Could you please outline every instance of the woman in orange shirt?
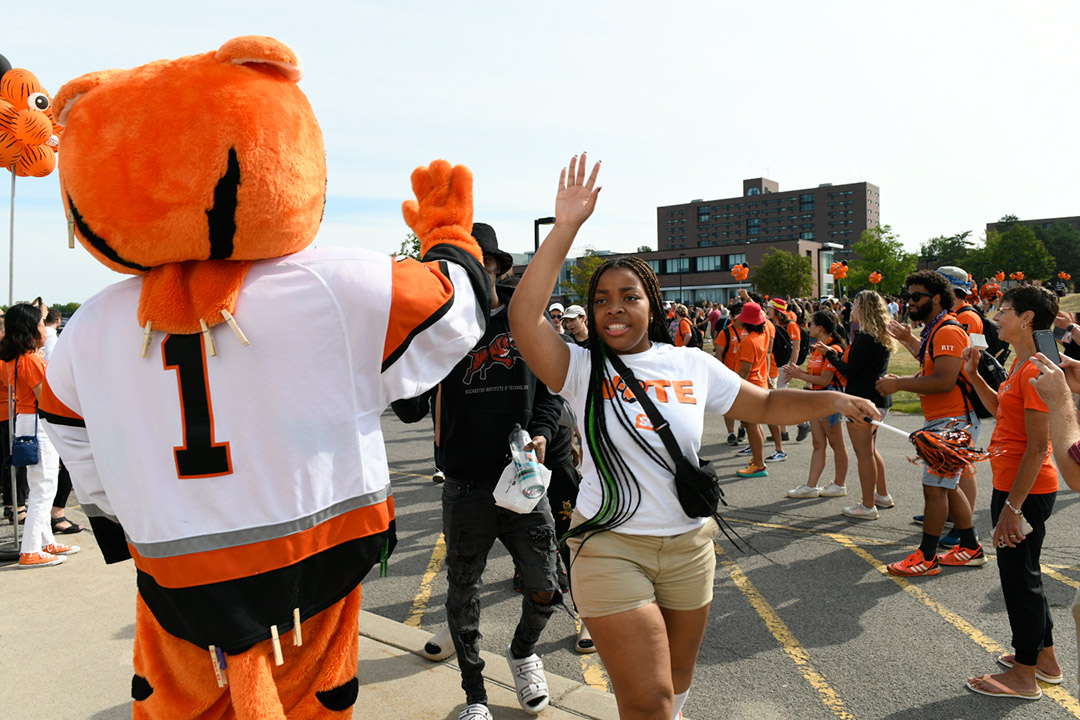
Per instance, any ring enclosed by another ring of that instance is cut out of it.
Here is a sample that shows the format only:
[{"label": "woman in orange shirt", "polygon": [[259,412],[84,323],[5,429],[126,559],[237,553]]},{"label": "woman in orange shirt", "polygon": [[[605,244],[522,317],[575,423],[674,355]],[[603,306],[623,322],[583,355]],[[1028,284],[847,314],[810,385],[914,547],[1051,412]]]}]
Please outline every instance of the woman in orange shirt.
[{"label": "woman in orange shirt", "polygon": [[[813,448],[807,483],[787,492],[788,497],[797,498],[846,496],[846,476],[849,460],[839,414],[810,420]],[[820,310],[814,313],[807,329],[808,338],[815,342],[814,349],[807,359],[807,370],[803,371],[790,361],[783,369],[789,380],[795,378],[805,381],[811,390],[842,389],[839,376],[835,368],[824,355],[823,346],[841,354],[847,344],[838,318],[830,311]],[[817,484],[826,464],[828,446],[833,449],[835,474],[834,481],[822,489]]]},{"label": "woman in orange shirt", "polygon": [[[997,658],[1006,671],[967,679],[967,688],[984,695],[1036,699],[1042,696],[1037,680],[1059,685],[1063,677],[1053,646],[1052,623],[1048,601],[1042,587],[1040,555],[1058,487],[1058,475],[1051,458],[1049,413],[1047,406],[1030,382],[1041,373],[1029,359],[1036,353],[1033,331],[1050,329],[1058,311],[1058,300],[1052,292],[1041,287],[1028,285],[1011,289],[1004,294],[994,320],[999,326],[999,337],[1011,345],[1016,355],[1007,380],[994,392],[977,373],[979,354],[965,349],[965,369],[984,405],[996,414],[996,425],[989,445],[997,451],[990,459],[993,476],[993,492],[990,509],[999,573],[1012,633],[1014,652]],[[949,557],[962,550],[959,546],[939,561],[944,565]]]},{"label": "woman in orange shirt", "polygon": [[59,457],[37,419],[37,406],[46,369],[45,361],[37,351],[45,346],[46,334],[43,316],[39,308],[25,303],[13,305],[4,316],[5,333],[0,343],[0,358],[5,364],[7,385],[15,395],[16,416],[11,426],[15,437],[36,435],[39,448],[39,462],[26,468],[29,490],[27,513],[20,552],[19,568],[45,567],[63,562],[65,556],[79,552],[79,546],[56,543],[50,525],[50,509],[57,490]]},{"label": "woman in orange shirt", "polygon": [[[760,305],[755,302],[746,302],[736,320],[736,328],[747,333],[740,341],[738,348],[739,367],[737,373],[745,380],[764,389],[769,390],[767,359],[768,355],[768,338],[765,332],[766,319]],[[742,477],[766,477],[768,473],[763,454],[764,432],[760,424],[744,423],[750,447],[751,463],[746,467],[735,472]]]}]

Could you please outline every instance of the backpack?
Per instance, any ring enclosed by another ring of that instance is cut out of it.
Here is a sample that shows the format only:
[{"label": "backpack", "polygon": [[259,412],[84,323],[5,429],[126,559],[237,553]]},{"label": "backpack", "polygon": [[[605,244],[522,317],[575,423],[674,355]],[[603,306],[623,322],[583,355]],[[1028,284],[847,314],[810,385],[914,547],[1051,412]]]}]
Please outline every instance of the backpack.
[{"label": "backpack", "polygon": [[773,345],[772,354],[778,368],[784,365],[791,361],[793,345],[790,337],[785,328],[770,320],[776,330]]},{"label": "backpack", "polygon": [[727,341],[724,346],[723,350],[718,359],[723,362],[727,353],[731,348],[732,343],[731,326],[730,320],[725,320],[725,325],[721,330]]},{"label": "backpack", "polygon": [[983,334],[987,344],[987,350],[991,356],[998,360],[999,363],[1004,363],[1008,356],[1010,351],[1009,345],[1000,340],[997,327],[993,322],[989,320],[981,310],[976,306],[966,303],[955,310],[955,315],[963,311],[972,311],[981,319],[983,328]]},{"label": "backpack", "polygon": [[687,342],[686,347],[697,348],[703,348],[704,337],[700,328],[695,324],[691,322],[691,332],[689,340]]},{"label": "backpack", "polygon": [[[994,356],[990,354],[989,350],[981,350],[977,372],[995,392],[1001,384],[1007,377],[1007,373]],[[986,419],[993,416],[982,402],[962,367],[957,379],[957,385],[960,389],[966,405],[981,419]],[[941,323],[928,340],[928,351],[932,352],[934,337],[939,329],[947,325],[952,325],[963,328],[961,324],[952,318]]]},{"label": "backpack", "polygon": [[801,322],[797,322],[800,331],[801,341],[797,359],[795,363],[798,366],[802,366],[809,354],[810,345],[812,344],[807,334],[808,330]]}]

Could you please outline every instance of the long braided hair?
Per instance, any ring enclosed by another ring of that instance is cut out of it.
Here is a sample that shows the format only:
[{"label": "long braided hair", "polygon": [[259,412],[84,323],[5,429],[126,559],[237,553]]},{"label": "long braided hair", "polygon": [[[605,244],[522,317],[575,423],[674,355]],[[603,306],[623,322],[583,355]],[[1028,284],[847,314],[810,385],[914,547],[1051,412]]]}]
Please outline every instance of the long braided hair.
[{"label": "long braided hair", "polygon": [[[606,360],[611,350],[603,341],[598,332],[590,332],[588,342],[591,366],[583,421],[585,441],[599,476],[602,492],[601,506],[597,514],[571,529],[565,537],[615,528],[630,520],[640,504],[641,493],[638,481],[622,457],[623,450],[615,446],[608,433],[605,400],[610,400],[617,419],[643,453],[669,472],[673,470],[667,458],[644,442],[623,404],[617,400],[617,394],[631,391],[618,383],[609,370]],[[651,316],[648,328],[649,341],[672,344],[664,310],[660,287],[655,274],[647,263],[634,256],[627,256],[605,262],[593,274],[588,291],[587,310],[590,327],[598,328],[594,303],[599,280],[606,271],[617,268],[629,270],[640,279],[649,303]]]}]

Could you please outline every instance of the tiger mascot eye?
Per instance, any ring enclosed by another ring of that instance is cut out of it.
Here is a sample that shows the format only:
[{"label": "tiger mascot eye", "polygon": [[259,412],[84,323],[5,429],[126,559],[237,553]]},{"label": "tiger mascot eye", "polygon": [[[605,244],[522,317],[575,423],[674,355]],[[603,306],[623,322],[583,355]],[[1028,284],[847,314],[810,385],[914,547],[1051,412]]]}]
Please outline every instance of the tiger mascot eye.
[{"label": "tiger mascot eye", "polygon": [[213,52],[121,70],[90,73],[65,84],[56,95],[57,118],[65,127],[59,168],[62,202],[80,242],[98,262],[131,276],[86,301],[65,327],[47,371],[40,408],[46,432],[63,457],[107,563],[133,559],[138,575],[133,696],[134,718],[349,718],[358,696],[357,653],[360,582],[378,559],[388,557],[395,544],[394,506],[379,419],[389,402],[422,394],[444,377],[481,337],[491,297],[480,250],[472,235],[472,179],[468,169],[439,160],[412,172],[414,199],[403,204],[405,218],[421,239],[422,262],[339,248],[309,249],[321,221],[325,198],[326,162],[321,131],[299,83],[302,66],[293,50],[271,38],[249,36],[232,39]]}]

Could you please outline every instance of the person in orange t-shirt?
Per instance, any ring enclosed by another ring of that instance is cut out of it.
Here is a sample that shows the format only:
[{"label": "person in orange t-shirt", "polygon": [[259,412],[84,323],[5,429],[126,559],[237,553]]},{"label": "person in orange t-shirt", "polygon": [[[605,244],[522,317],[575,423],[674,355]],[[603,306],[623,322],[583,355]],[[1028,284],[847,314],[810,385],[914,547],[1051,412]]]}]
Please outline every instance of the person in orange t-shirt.
[{"label": "person in orange t-shirt", "polygon": [[[835,497],[847,496],[846,478],[849,462],[840,415],[834,414],[810,420],[813,446],[808,478],[804,486],[788,491],[787,496],[792,498]],[[803,379],[811,390],[825,390],[834,387],[841,388],[836,368],[826,357],[823,348],[827,347],[839,354],[843,352],[847,345],[839,318],[829,310],[820,310],[814,313],[807,329],[808,340],[817,341],[807,360],[807,370],[803,371],[795,365],[794,359],[783,367],[783,373],[789,378]],[[823,488],[818,488],[818,482],[827,462],[827,450],[830,446],[834,452],[834,481]]]},{"label": "person in orange t-shirt", "polygon": [[[738,351],[741,335],[734,318],[741,310],[741,304],[734,309],[734,315],[730,315],[718,321],[713,339],[714,351],[714,356],[734,372],[738,373],[741,361],[738,356]],[[735,420],[733,416],[725,415],[724,420],[728,435],[726,443],[730,446],[738,446],[739,439],[735,432]]]},{"label": "person in orange t-shirt", "polygon": [[[737,328],[747,333],[741,338],[738,348],[739,369],[738,374],[750,383],[769,390],[768,369],[768,337],[765,331],[767,321],[760,305],[752,301],[744,304],[736,322]],[[764,433],[760,424],[744,423],[749,443],[749,454],[744,450],[739,453],[751,455],[751,462],[746,468],[736,471],[740,477],[764,477],[768,475],[763,455]]]},{"label": "person in orange t-shirt", "polygon": [[37,402],[45,375],[46,363],[37,351],[44,347],[46,338],[44,320],[40,308],[21,302],[11,307],[4,317],[5,332],[0,344],[0,359],[4,362],[6,383],[15,396],[16,416],[10,424],[14,437],[37,436],[39,462],[27,466],[29,493],[26,518],[20,551],[19,568],[46,567],[62,563],[67,555],[78,553],[79,546],[56,543],[50,524],[50,511],[57,488],[59,469],[59,456],[42,427],[37,421]]},{"label": "person in orange t-shirt", "polygon": [[999,335],[1017,353],[1006,381],[995,391],[977,374],[978,352],[965,352],[965,368],[984,406],[995,412],[996,424],[990,444],[997,452],[991,458],[994,488],[990,508],[999,574],[1011,628],[1014,653],[1001,656],[998,662],[1009,669],[1004,672],[967,679],[968,688],[984,695],[1034,698],[1041,695],[1037,680],[1061,682],[1062,670],[1055,655],[1048,601],[1042,587],[1040,556],[1046,535],[1046,522],[1052,512],[1058,487],[1058,472],[1051,458],[1050,419],[1047,405],[1030,382],[1040,374],[1040,369],[1028,360],[1036,353],[1033,331],[1050,329],[1058,311],[1058,300],[1054,293],[1042,287],[1028,285],[1007,290],[995,318],[1000,327]]},{"label": "person in orange t-shirt", "polygon": [[[968,335],[950,312],[956,299],[947,278],[936,271],[923,270],[906,277],[909,318],[924,325],[920,338],[916,338],[908,325],[891,320],[887,329],[921,362],[918,375],[904,377],[888,374],[877,381],[876,388],[883,396],[904,390],[919,394],[926,423],[923,430],[939,430],[953,423],[965,427],[971,435],[972,443],[977,443],[982,423],[969,406],[957,384],[962,367],[962,353],[969,345]],[[958,488],[961,473],[974,476],[974,468],[970,464],[961,472],[947,478],[925,469],[922,479],[924,500],[923,531],[920,546],[904,560],[888,565],[890,574],[905,576],[935,575],[940,573],[940,565],[981,565],[986,563],[973,526],[972,506],[966,495]],[[959,543],[939,560],[937,549],[947,516],[951,517],[959,537]]]}]

